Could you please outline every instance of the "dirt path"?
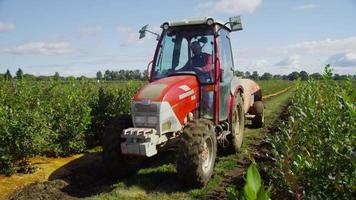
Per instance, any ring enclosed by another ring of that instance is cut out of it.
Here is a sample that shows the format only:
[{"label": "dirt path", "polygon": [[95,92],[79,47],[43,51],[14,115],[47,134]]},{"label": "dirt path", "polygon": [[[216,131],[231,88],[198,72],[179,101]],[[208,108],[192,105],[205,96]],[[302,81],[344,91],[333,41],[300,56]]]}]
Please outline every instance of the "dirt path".
[{"label": "dirt path", "polygon": [[[120,199],[190,199],[195,196],[203,196],[202,199],[215,199],[226,198],[225,187],[232,184],[237,185],[242,185],[243,181],[243,175],[250,162],[247,158],[247,154],[236,158],[237,167],[230,170],[225,171],[220,181],[215,179],[210,182],[216,182],[216,185],[211,186],[198,190],[187,190],[183,188],[177,183],[177,179],[175,171],[175,154],[171,152],[164,153],[158,157],[156,156],[146,162],[146,165],[142,168],[137,175],[118,182],[110,178],[101,162],[101,152],[79,155],[58,163],[48,161],[38,165],[47,170],[37,171],[37,179],[33,178],[27,178],[32,175],[15,176],[8,178],[0,177],[0,187],[5,187],[9,190],[1,189],[0,191],[10,192],[14,190],[14,185],[38,181],[22,188],[13,193],[10,199],[72,199],[89,197],[95,199],[99,198],[104,199],[110,199],[120,197]],[[260,132],[264,133],[271,131],[271,127],[263,129],[246,128],[244,148],[243,151],[247,150],[256,160],[260,159],[264,160],[263,154],[265,150],[269,151]],[[286,102],[291,92],[284,92],[270,98],[266,99],[266,121],[271,122],[278,118],[281,108]],[[6,199],[8,193],[1,192],[2,199]],[[51,163],[53,164],[51,167],[45,166]]]},{"label": "dirt path", "polygon": [[[247,129],[246,134],[251,136],[248,144],[244,146],[245,153],[236,158],[237,167],[224,173],[223,178],[219,185],[212,190],[205,196],[199,199],[207,199],[211,200],[220,199],[226,199],[228,198],[227,194],[225,190],[228,186],[235,186],[239,190],[243,187],[245,183],[244,176],[248,168],[251,163],[251,159],[255,160],[256,163],[263,163],[274,162],[273,158],[270,155],[273,148],[269,142],[265,140],[267,135],[275,132],[277,127],[276,126],[280,120],[286,120],[287,114],[287,110],[286,99],[284,95],[278,98],[282,98],[280,102],[281,102],[282,109],[278,112],[274,112],[270,117],[270,122],[268,126],[261,130],[259,134],[257,135],[254,134],[252,129]],[[262,179],[268,182],[269,178],[263,171],[260,171]],[[278,114],[277,118],[273,115]],[[274,103],[274,101],[270,101],[269,103]],[[268,108],[268,101],[267,106]]]}]

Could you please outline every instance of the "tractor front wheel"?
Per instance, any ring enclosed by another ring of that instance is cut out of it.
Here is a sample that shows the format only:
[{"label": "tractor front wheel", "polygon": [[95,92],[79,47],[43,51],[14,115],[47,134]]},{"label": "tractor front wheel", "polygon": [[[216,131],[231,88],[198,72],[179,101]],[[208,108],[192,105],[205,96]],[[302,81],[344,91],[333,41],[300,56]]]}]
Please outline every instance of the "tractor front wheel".
[{"label": "tractor front wheel", "polygon": [[123,117],[125,118],[114,119],[105,130],[103,138],[103,144],[102,142],[103,152],[103,160],[106,167],[108,171],[113,178],[123,178],[133,174],[137,172],[140,167],[143,158],[132,156],[132,157],[121,154],[121,145],[120,147],[122,141],[121,136],[123,130],[133,125],[130,117]]},{"label": "tractor front wheel", "polygon": [[204,119],[200,119],[189,122],[187,126],[183,130],[182,137],[178,151],[177,169],[178,175],[180,179],[185,186],[192,187],[200,187],[206,185],[210,179],[212,175],[216,157],[217,143],[215,131],[215,127],[211,121]]}]

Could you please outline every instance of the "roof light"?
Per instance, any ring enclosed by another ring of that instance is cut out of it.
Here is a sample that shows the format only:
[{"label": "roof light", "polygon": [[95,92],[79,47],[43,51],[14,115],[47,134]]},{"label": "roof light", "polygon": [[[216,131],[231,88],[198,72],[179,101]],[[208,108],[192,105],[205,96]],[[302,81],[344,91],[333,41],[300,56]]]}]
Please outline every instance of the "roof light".
[{"label": "roof light", "polygon": [[207,20],[207,25],[211,26],[214,22],[215,21],[211,18],[210,18],[208,19]]}]

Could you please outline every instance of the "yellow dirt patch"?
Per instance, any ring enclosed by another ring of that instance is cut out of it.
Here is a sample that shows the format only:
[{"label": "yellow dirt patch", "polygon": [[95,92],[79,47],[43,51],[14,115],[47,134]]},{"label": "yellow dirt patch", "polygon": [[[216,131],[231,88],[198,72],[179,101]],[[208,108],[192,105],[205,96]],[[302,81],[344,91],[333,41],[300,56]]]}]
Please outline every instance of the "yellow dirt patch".
[{"label": "yellow dirt patch", "polygon": [[74,155],[69,157],[63,158],[47,158],[39,157],[31,158],[30,161],[32,164],[38,168],[35,173],[29,174],[16,174],[9,176],[0,176],[0,200],[5,199],[13,192],[17,189],[21,188],[26,185],[38,181],[46,181],[49,177],[54,171],[70,162],[83,156],[85,154]]}]

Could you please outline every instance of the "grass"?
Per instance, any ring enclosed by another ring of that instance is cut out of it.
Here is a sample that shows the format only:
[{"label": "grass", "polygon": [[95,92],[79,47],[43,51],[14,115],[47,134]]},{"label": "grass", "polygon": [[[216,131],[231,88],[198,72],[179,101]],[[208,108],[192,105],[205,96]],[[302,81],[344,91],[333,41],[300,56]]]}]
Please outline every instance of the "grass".
[{"label": "grass", "polygon": [[[242,154],[237,154],[219,157],[217,159],[214,170],[214,175],[207,185],[202,188],[189,190],[182,188],[177,179],[175,164],[175,156],[174,152],[168,152],[155,157],[149,161],[149,165],[144,167],[135,175],[119,182],[111,187],[114,189],[111,192],[99,194],[87,199],[123,199],[142,199],[146,200],[155,199],[192,199],[202,197],[207,194],[220,183],[225,172],[233,169],[237,166],[236,162],[242,155],[247,153],[247,147],[261,131],[261,128],[246,128],[244,143],[242,147]],[[266,122],[271,122],[278,117],[280,109],[287,101],[293,91],[289,91],[285,93],[272,98],[266,101],[265,118]],[[283,87],[287,87],[285,83]]]},{"label": "grass", "polygon": [[269,95],[275,93],[295,84],[295,81],[281,80],[265,80],[261,81],[255,81],[260,85],[263,95]]}]

